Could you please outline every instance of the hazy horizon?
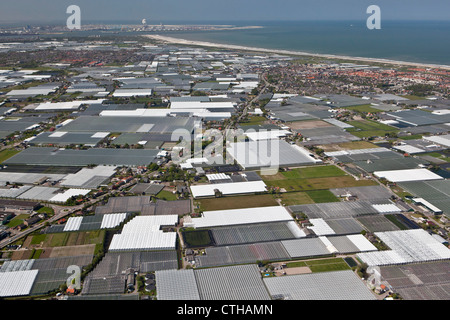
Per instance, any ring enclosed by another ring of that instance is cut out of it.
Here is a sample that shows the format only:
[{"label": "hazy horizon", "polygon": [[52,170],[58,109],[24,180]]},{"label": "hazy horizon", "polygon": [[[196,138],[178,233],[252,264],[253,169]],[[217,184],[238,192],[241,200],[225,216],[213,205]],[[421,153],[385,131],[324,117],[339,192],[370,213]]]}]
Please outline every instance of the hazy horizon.
[{"label": "hazy horizon", "polygon": [[0,13],[0,24],[55,24],[64,23],[69,15],[65,12],[69,5],[78,5],[81,9],[81,19],[87,23],[124,22],[136,21],[137,25],[144,17],[150,24],[183,22],[198,23],[199,21],[213,23],[219,21],[235,22],[280,21],[354,21],[365,20],[369,16],[366,12],[367,7],[374,4],[381,8],[382,19],[389,21],[450,21],[450,0],[430,0],[426,2],[421,0],[410,0],[406,3],[402,0],[317,0],[313,1],[299,0],[247,0],[243,2],[236,0],[221,1],[213,0],[193,0],[189,1],[173,0],[158,1],[150,0],[129,0],[125,2],[121,0],[98,0],[94,1],[82,0],[14,0],[2,0],[2,9]]}]

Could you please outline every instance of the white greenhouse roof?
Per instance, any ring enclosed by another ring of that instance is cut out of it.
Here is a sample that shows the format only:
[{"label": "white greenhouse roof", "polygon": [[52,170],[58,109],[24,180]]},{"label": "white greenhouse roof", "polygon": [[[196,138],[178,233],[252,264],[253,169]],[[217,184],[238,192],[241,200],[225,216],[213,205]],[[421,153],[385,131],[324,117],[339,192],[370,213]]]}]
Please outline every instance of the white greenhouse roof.
[{"label": "white greenhouse roof", "polygon": [[126,213],[120,213],[118,214],[105,214],[103,217],[100,229],[102,229],[114,228],[121,224],[125,219],[127,215]]},{"label": "white greenhouse roof", "polygon": [[82,222],[83,218],[84,217],[70,217],[67,221],[63,230],[64,231],[78,231]]},{"label": "white greenhouse roof", "polygon": [[444,178],[426,169],[407,169],[405,170],[398,170],[382,171],[378,171],[374,172],[374,175],[380,178],[384,178],[392,182],[399,182],[416,181],[439,180]]},{"label": "white greenhouse roof", "polygon": [[199,218],[192,218],[192,222],[195,228],[214,227],[222,226],[246,224],[261,223],[283,221],[291,221],[293,219],[289,212],[283,207],[279,206],[272,206],[270,207],[263,207],[240,209],[227,210],[207,211],[203,212],[203,216]]},{"label": "white greenhouse roof", "polygon": [[318,236],[326,235],[330,235],[335,234],[335,231],[321,218],[317,218],[319,219],[309,219],[310,223],[314,226],[306,227],[311,230]]},{"label": "white greenhouse roof", "polygon": [[287,136],[293,134],[289,131],[287,130],[283,130],[276,129],[272,130],[263,130],[250,132],[252,131],[248,130],[245,134],[250,140],[255,141],[261,140],[276,139]]},{"label": "white greenhouse roof", "polygon": [[94,168],[83,168],[78,172],[74,174],[68,174],[61,183],[62,186],[81,187],[94,177],[101,177],[108,178],[115,174],[116,166],[98,166]]},{"label": "white greenhouse roof", "polygon": [[113,97],[123,97],[142,96],[151,96],[152,94],[152,90],[150,89],[118,89],[113,93]]},{"label": "white greenhouse roof", "polygon": [[450,249],[443,245],[423,229],[411,229],[413,230],[408,230],[381,232],[376,232],[375,235],[379,237],[391,250],[389,251],[381,251],[359,254],[358,257],[369,265],[385,265],[405,263],[424,262],[438,260],[450,259]]},{"label": "white greenhouse roof", "polygon": [[348,150],[325,152],[325,155],[330,157],[334,157],[346,155],[352,155],[370,153],[385,152],[389,152],[390,150],[386,148],[382,147],[378,148],[370,148],[362,149]]},{"label": "white greenhouse roof", "polygon": [[224,180],[230,180],[231,182],[231,178],[230,176],[225,174],[226,173],[220,173],[216,174],[206,174],[206,178],[207,177],[209,181]]},{"label": "white greenhouse roof", "polygon": [[52,110],[74,110],[78,109],[81,105],[86,104],[102,103],[105,99],[102,99],[98,100],[79,100],[68,102],[54,102],[56,103],[49,102],[41,103],[34,109],[39,111]]},{"label": "white greenhouse roof", "polygon": [[17,271],[0,273],[0,297],[7,297],[18,296],[29,295],[32,288],[34,282],[38,273],[38,270],[28,270],[26,271]]},{"label": "white greenhouse roof", "polygon": [[328,238],[324,236],[320,236],[319,238],[323,243],[328,251],[331,253],[338,253],[339,251],[332,243]]},{"label": "white greenhouse roof", "polygon": [[275,168],[289,166],[296,166],[320,163],[321,161],[311,156],[309,151],[302,147],[296,145],[292,145],[283,140],[271,139],[265,140],[231,143],[230,143],[226,151],[245,169]]},{"label": "white greenhouse roof", "polygon": [[380,213],[400,212],[403,211],[399,208],[394,204],[375,204],[371,206]]},{"label": "white greenhouse roof", "polygon": [[211,102],[191,101],[175,101],[170,103],[170,109],[233,109],[234,107],[234,103],[232,102]]},{"label": "white greenhouse roof", "polygon": [[425,150],[418,148],[414,146],[408,145],[401,145],[399,146],[395,146],[392,148],[399,150],[400,150],[406,153],[411,154],[421,153],[425,152]]},{"label": "white greenhouse roof", "polygon": [[178,215],[161,215],[157,216],[138,216],[134,218],[123,227],[121,234],[114,235],[110,245],[109,250],[113,251],[142,250],[173,250],[176,246],[176,232],[164,232],[160,230],[162,225],[163,226],[175,225],[178,221]]},{"label": "white greenhouse roof", "polygon": [[191,191],[194,198],[203,197],[211,197],[215,196],[215,189],[218,189],[224,195],[243,194],[247,193],[266,192],[266,184],[262,181],[246,181],[248,182],[225,183],[215,184],[201,185],[191,186]]},{"label": "white greenhouse roof", "polygon": [[119,251],[142,250],[174,250],[176,245],[176,232],[171,232],[165,233],[161,231],[141,231],[136,233],[122,234],[118,234],[114,235],[109,247],[109,251]]},{"label": "white greenhouse roof", "polygon": [[423,206],[427,207],[427,208],[435,213],[441,213],[442,211],[441,209],[435,206],[426,200],[422,198],[413,198],[412,200],[416,203],[422,204]]},{"label": "white greenhouse roof", "polygon": [[89,193],[92,190],[88,189],[69,189],[63,193],[59,194],[56,195],[49,200],[51,202],[65,202],[73,196],[85,195]]},{"label": "white greenhouse roof", "polygon": [[438,144],[443,145],[447,147],[450,147],[450,134],[445,135],[438,136],[422,137],[426,140],[431,141]]},{"label": "white greenhouse roof", "polygon": [[345,236],[362,252],[367,251],[377,251],[378,249],[365,237],[361,234],[355,234],[353,235],[349,235]]}]

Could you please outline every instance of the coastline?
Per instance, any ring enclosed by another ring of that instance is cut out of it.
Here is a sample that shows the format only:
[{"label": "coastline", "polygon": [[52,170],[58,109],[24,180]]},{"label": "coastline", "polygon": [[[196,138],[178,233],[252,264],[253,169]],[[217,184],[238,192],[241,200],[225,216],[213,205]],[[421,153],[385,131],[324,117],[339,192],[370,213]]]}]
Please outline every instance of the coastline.
[{"label": "coastline", "polygon": [[374,58],[358,57],[339,55],[325,54],[311,53],[279,49],[272,49],[253,47],[249,47],[237,45],[213,43],[211,42],[188,40],[184,39],[158,35],[145,35],[143,36],[151,39],[174,44],[193,45],[193,46],[212,47],[226,49],[250,51],[257,52],[273,53],[285,55],[304,56],[332,59],[339,59],[372,63],[379,63],[403,66],[409,66],[425,68],[432,68],[437,69],[450,70],[450,65],[444,65],[421,63],[403,61],[389,60],[391,59]]}]

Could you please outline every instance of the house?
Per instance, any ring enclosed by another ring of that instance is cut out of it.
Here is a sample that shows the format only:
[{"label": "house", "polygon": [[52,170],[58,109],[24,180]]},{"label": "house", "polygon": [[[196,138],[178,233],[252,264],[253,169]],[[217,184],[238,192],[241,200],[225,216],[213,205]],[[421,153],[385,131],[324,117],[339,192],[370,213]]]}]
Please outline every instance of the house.
[{"label": "house", "polygon": [[76,292],[75,288],[74,288],[71,286],[69,286],[66,291],[67,294],[74,294],[72,295],[76,294]]},{"label": "house", "polygon": [[24,224],[27,226],[31,226],[39,222],[40,220],[41,222],[41,217],[40,219],[39,215],[36,215],[32,217],[26,220],[25,220]]},{"label": "house", "polygon": [[26,227],[27,229],[27,225],[26,225],[23,223],[19,225],[15,228],[19,231],[21,231],[25,229]]}]

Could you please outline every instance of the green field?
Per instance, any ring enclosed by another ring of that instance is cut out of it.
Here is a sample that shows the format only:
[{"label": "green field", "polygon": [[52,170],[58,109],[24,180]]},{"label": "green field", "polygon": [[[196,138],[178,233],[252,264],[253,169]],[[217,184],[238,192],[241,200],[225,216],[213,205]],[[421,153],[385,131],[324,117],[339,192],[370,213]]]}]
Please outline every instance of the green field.
[{"label": "green field", "polygon": [[326,259],[310,260],[293,262],[287,263],[287,268],[302,267],[309,267],[313,273],[318,272],[338,271],[343,270],[347,270],[351,269],[348,265],[343,258],[329,258],[331,259]]},{"label": "green field", "polygon": [[293,170],[279,172],[274,175],[263,175],[261,176],[268,187],[285,189],[286,193],[282,192],[280,196],[284,205],[307,204],[314,203],[333,202],[340,201],[327,189],[339,187],[350,187],[374,185],[377,183],[369,180],[356,180],[338,167],[330,165],[319,166],[291,169]]},{"label": "green field", "polygon": [[52,208],[48,207],[43,207],[36,211],[39,213],[44,213],[50,216],[54,215],[54,210]]},{"label": "green field", "polygon": [[255,125],[263,124],[263,123],[268,119],[262,116],[251,116],[247,119],[250,121],[242,122],[238,123],[242,126]]},{"label": "green field", "polygon": [[280,196],[283,205],[287,206],[305,204],[313,204],[314,200],[305,192],[288,192],[286,193],[282,193]]},{"label": "green field", "polygon": [[2,163],[13,156],[19,153],[20,151],[13,149],[5,149],[7,150],[0,151],[0,163]]},{"label": "green field", "polygon": [[272,195],[265,194],[263,195],[250,195],[242,196],[226,197],[205,199],[197,200],[200,206],[200,210],[204,211],[225,210],[237,209],[257,207],[277,206],[278,204]]},{"label": "green field", "polygon": [[364,104],[366,105],[353,106],[349,107],[345,107],[345,109],[347,109],[358,112],[365,113],[376,113],[381,112],[381,110],[374,108],[373,108],[371,104]]},{"label": "green field", "polygon": [[163,190],[155,196],[157,197],[157,198],[162,200],[171,201],[177,200],[177,195],[169,191]]},{"label": "green field", "polygon": [[314,190],[310,191],[306,191],[306,194],[316,203],[318,203],[339,202],[340,201],[331,191],[327,190]]},{"label": "green field", "polygon": [[405,140],[409,140],[420,139],[422,138],[422,135],[420,134],[414,134],[416,135],[403,136],[399,139]]},{"label": "green field", "polygon": [[[424,154],[425,155],[431,156],[445,161],[450,162],[450,157],[447,157],[447,156],[438,152],[433,152]],[[448,155],[450,156],[450,154]]]},{"label": "green field", "polygon": [[30,244],[35,245],[39,244],[44,241],[45,241],[46,237],[46,234],[39,234],[41,235],[37,235],[33,236],[33,237]]},{"label": "green field", "polygon": [[363,138],[368,137],[379,136],[384,137],[388,133],[398,133],[399,129],[380,123],[374,121],[366,120],[362,120],[358,121],[350,121],[347,123],[355,127],[346,129],[346,131],[358,137]]},{"label": "green field", "polygon": [[40,249],[33,251],[33,254],[31,255],[30,259],[39,259],[40,256],[43,250],[41,249]]},{"label": "green field", "polygon": [[42,242],[42,247],[58,247],[80,245],[95,244],[99,244],[103,243],[105,235],[105,230],[95,230],[97,231],[74,232],[69,232],[49,234],[41,234],[30,236],[32,238],[30,244],[38,245]]},{"label": "green field", "polygon": [[340,188],[350,187],[365,186],[376,185],[376,182],[369,180],[356,180],[351,176],[343,176],[339,177],[328,177],[322,178],[300,179],[270,180],[272,181],[264,180],[264,182],[270,187],[276,187],[283,188],[287,191],[300,191],[319,190],[335,188],[339,187]]},{"label": "green field", "polygon": [[185,244],[189,247],[205,247],[211,245],[212,241],[208,230],[196,230],[194,231],[186,231],[182,233]]},{"label": "green field", "polygon": [[308,167],[302,168],[298,168],[290,170],[291,171],[281,172],[281,174],[287,179],[304,179],[311,178],[332,177],[343,176],[348,175],[344,171],[337,167],[332,165],[326,166]]},{"label": "green field", "polygon": [[18,226],[24,222],[24,220],[28,219],[31,216],[27,214],[22,214],[24,215],[19,215],[10,220],[11,221],[7,224],[5,225],[9,228],[14,228]]}]

